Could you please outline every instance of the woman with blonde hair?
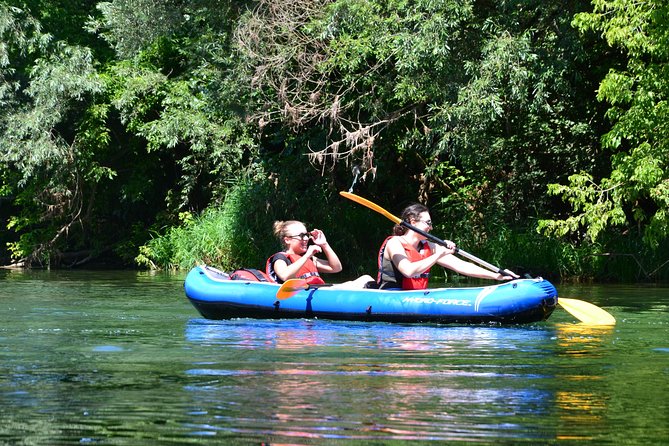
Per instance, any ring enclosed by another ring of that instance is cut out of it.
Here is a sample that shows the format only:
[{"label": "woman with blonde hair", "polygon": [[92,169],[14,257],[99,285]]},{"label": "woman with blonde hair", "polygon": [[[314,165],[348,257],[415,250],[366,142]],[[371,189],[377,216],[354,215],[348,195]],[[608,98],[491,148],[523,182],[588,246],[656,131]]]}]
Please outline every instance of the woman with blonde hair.
[{"label": "woman with blonde hair", "polygon": [[[273,225],[274,233],[284,246],[284,250],[276,253],[269,257],[266,264],[266,274],[277,283],[283,283],[287,280],[295,278],[304,279],[310,284],[321,284],[326,283],[319,274],[324,273],[339,273],[342,269],[342,264],[336,253],[329,244],[323,231],[316,229],[308,231],[302,222],[294,220],[275,221]],[[355,280],[338,285],[347,287],[364,288],[368,282],[375,282],[371,276],[365,275]]]}]

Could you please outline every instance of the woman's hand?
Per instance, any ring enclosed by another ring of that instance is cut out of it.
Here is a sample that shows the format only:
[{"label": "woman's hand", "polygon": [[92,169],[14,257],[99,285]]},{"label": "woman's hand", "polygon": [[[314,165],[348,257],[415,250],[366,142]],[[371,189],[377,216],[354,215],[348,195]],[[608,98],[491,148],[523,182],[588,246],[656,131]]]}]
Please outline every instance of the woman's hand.
[{"label": "woman's hand", "polygon": [[313,241],[316,245],[322,246],[327,244],[328,243],[324,234],[321,230],[317,229],[313,229],[310,233],[310,235]]},{"label": "woman's hand", "polygon": [[324,234],[320,229],[314,229],[309,233],[313,242],[308,248],[306,254],[313,256],[314,254],[323,253],[327,259],[323,259],[315,256],[314,261],[317,261],[317,267],[319,272],[334,273],[340,272],[342,268],[341,262],[333,249],[328,243]]},{"label": "woman's hand", "polygon": [[499,281],[510,280],[516,279],[520,277],[515,273],[509,270],[503,270],[506,272],[510,274],[510,275],[499,273],[495,279]]},{"label": "woman's hand", "polygon": [[435,253],[439,254],[438,258],[440,258],[446,255],[453,254],[455,253],[455,244],[452,242],[447,241],[447,246],[449,247],[445,247],[441,245],[435,245]]},{"label": "woman's hand", "polygon": [[322,252],[323,251],[321,247],[321,246],[314,244],[313,245],[309,245],[306,252],[305,251],[305,256],[310,257],[311,257]]}]

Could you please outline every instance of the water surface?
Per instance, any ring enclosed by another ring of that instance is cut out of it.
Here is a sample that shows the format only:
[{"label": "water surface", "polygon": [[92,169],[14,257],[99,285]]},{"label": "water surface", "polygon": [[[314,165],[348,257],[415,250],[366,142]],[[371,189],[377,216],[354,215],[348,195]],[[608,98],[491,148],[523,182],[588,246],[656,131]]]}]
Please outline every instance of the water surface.
[{"label": "water surface", "polygon": [[587,300],[616,315],[619,324],[612,328],[585,328],[558,308],[548,321],[520,326],[413,325],[312,320],[251,320],[209,321],[201,318],[183,295],[182,276],[129,272],[28,272],[0,271],[0,444],[48,445],[279,444],[540,444],[669,445],[669,288],[656,286],[557,286],[561,296]]}]

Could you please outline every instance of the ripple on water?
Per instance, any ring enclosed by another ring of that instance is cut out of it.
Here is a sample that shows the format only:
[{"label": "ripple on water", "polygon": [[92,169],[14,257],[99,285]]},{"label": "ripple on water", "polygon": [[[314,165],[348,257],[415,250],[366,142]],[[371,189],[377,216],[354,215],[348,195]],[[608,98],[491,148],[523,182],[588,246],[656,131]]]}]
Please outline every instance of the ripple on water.
[{"label": "ripple on water", "polygon": [[112,345],[99,345],[101,346],[96,346],[91,349],[95,352],[121,352],[125,351],[125,349],[121,347]]}]

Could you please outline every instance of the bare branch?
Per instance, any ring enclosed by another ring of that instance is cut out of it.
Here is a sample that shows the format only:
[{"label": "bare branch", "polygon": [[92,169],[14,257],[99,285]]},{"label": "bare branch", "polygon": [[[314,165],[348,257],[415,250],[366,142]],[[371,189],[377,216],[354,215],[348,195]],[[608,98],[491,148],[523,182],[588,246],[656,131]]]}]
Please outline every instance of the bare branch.
[{"label": "bare branch", "polygon": [[392,123],[416,110],[419,105],[413,105],[401,110],[385,112],[376,109],[377,119],[361,118],[362,102],[372,97],[374,91],[363,91],[358,87],[362,80],[387,66],[394,54],[389,54],[382,60],[377,60],[351,80],[344,80],[325,65],[331,54],[329,38],[311,33],[309,25],[324,17],[325,9],[331,1],[311,0],[261,0],[242,26],[237,29],[236,40],[238,48],[247,65],[255,91],[264,95],[258,105],[259,110],[251,119],[261,128],[278,119],[287,124],[296,132],[309,126],[319,125],[329,129],[323,150],[311,150],[307,157],[313,164],[330,169],[339,161],[349,162],[362,162],[364,170],[372,171],[374,156],[374,146],[380,134]]}]

